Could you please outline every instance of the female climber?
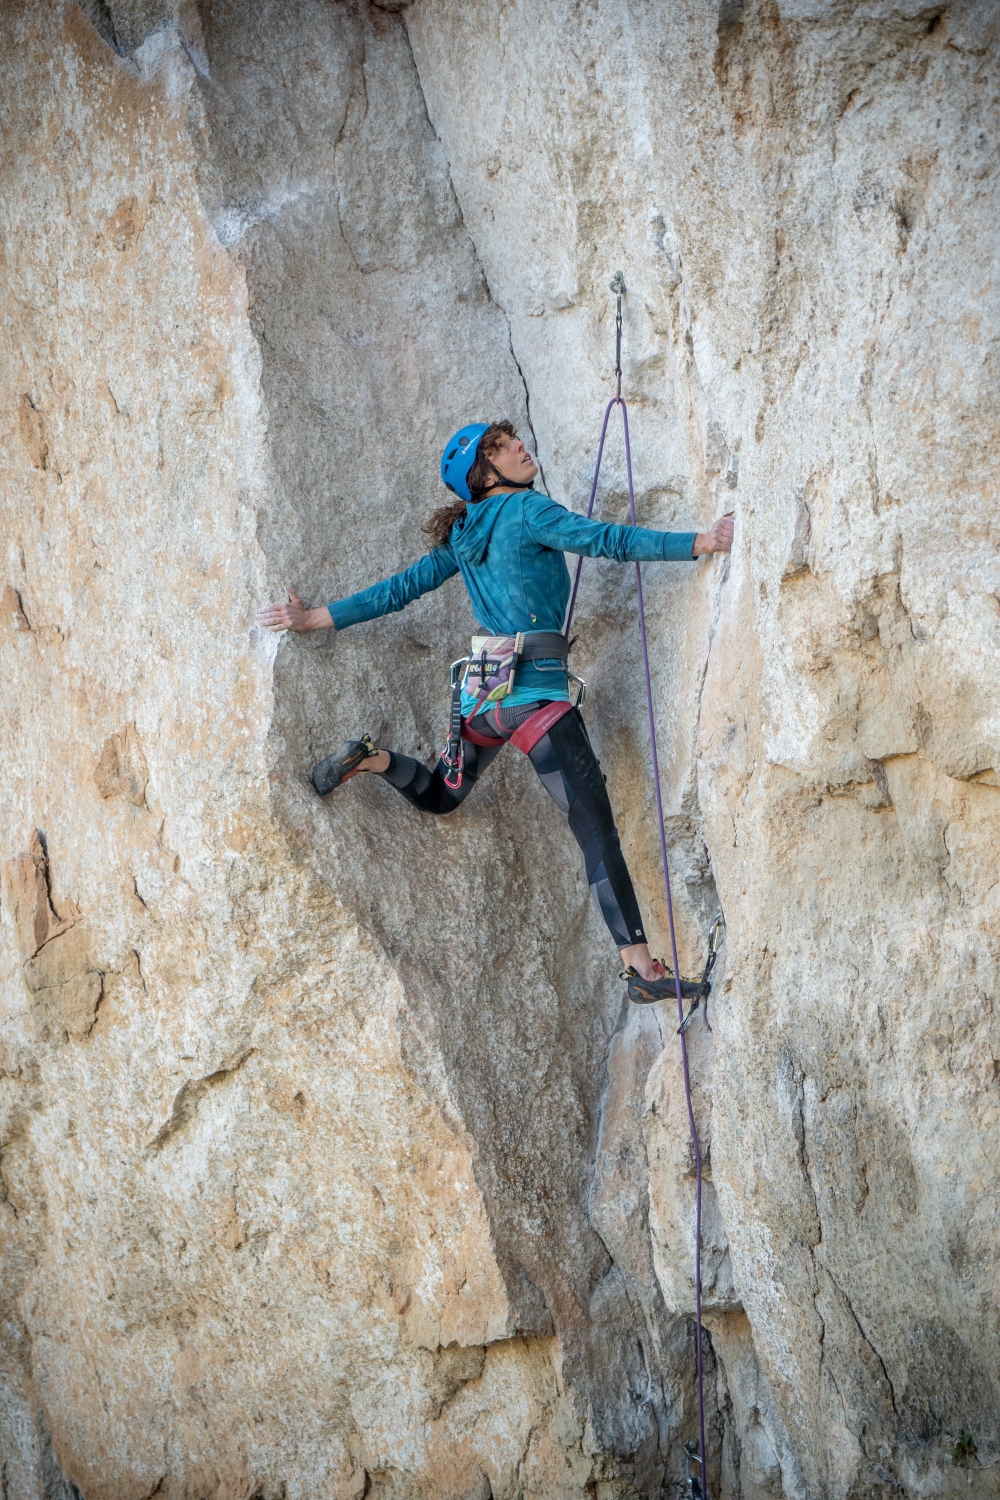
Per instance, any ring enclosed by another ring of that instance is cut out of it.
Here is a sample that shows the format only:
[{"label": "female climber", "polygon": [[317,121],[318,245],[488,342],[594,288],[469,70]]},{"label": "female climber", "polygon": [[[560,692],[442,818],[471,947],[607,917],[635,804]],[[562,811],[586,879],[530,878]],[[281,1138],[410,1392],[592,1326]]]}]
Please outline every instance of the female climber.
[{"label": "female climber", "polygon": [[438,815],[455,811],[508,740],[527,753],[543,785],[567,819],[583,853],[591,891],[625,963],[630,999],[645,1004],[676,993],[665,966],[652,958],[601,771],[579,711],[570,702],[564,623],[571,586],[564,552],[627,561],[682,560],[731,549],[734,521],[724,516],[706,533],[676,533],[594,522],[568,510],[532,487],[539,469],[508,421],[465,426],[447,443],[440,474],[455,499],[434,512],[424,530],[434,544],[421,560],[402,572],[331,605],[306,609],[297,595],[258,611],[257,623],[273,632],[342,629],[399,610],[460,572],[480,627],[464,672],[456,678],[450,741],[433,772],[409,756],[376,747],[368,734],[346,742],[312,770],[312,784],[323,797],[360,772],[379,775],[417,809]]}]

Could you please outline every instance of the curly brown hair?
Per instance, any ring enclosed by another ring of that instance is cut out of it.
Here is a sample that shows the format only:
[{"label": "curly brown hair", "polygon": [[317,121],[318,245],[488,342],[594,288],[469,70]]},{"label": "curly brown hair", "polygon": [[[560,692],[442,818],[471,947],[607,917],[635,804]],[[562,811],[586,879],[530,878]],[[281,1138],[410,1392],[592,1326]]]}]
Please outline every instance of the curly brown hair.
[{"label": "curly brown hair", "polygon": [[[490,424],[479,440],[476,458],[468,474],[467,480],[473,504],[479,503],[497,483],[496,473],[489,461],[490,455],[500,447],[503,438],[516,438],[516,430],[511,422],[504,420]],[[435,547],[447,544],[454,523],[467,514],[467,502],[456,499],[435,510],[422,529]]]}]

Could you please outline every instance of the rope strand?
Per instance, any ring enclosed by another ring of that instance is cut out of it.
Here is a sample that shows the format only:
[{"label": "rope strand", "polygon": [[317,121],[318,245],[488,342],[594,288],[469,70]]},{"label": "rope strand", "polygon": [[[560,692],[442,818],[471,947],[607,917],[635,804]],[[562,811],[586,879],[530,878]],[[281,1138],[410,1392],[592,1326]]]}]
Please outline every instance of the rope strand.
[{"label": "rope strand", "polygon": [[[695,1272],[697,1389],[702,1491],[708,1500],[702,1348],[702,1159],[693,1106],[674,914],[672,900],[658,759],[656,731],[640,565],[635,563],[639,623],[644,669],[653,776],[656,798],[660,846],[680,1031],[681,1058],[686,1104],[696,1172],[696,1223]],[[610,289],[617,292],[616,343],[617,393],[608,403],[605,411],[587,514],[588,519],[592,517],[610,415],[613,407],[620,406],[622,415],[630,518],[632,526],[637,525],[627,410],[621,394],[621,298],[624,282],[619,271]],[[578,560],[565,628],[568,637],[575,607],[583,560],[582,555]]]}]

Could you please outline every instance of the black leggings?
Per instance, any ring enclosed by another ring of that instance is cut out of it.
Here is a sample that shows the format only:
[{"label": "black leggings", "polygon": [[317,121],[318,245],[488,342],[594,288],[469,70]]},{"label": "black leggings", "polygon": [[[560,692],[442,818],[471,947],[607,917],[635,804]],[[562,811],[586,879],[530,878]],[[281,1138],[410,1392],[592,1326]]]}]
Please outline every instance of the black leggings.
[{"label": "black leggings", "polygon": [[[579,712],[576,708],[557,721],[531,751],[529,757],[545,789],[566,817],[583,853],[591,892],[618,948],[647,941],[633,887],[623,856],[604,779]],[[441,760],[432,772],[413,758],[390,752],[390,765],[382,776],[413,805],[423,811],[440,815],[456,811],[504,746],[478,747],[463,741],[464,767],[461,788],[452,792],[443,780],[447,768]],[[476,716],[475,725],[506,740],[542,703],[503,707]]]}]

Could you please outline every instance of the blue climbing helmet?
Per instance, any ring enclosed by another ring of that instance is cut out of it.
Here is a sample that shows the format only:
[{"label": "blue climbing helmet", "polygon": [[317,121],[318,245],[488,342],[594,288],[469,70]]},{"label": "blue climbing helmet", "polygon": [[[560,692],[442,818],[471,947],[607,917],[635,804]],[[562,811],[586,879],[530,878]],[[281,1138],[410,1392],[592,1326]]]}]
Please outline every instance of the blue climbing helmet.
[{"label": "blue climbing helmet", "polygon": [[479,442],[490,424],[484,423],[474,423],[463,427],[455,433],[446,445],[441,459],[441,477],[446,486],[457,496],[467,502],[471,502],[472,497],[467,481],[468,475],[476,460]]}]

